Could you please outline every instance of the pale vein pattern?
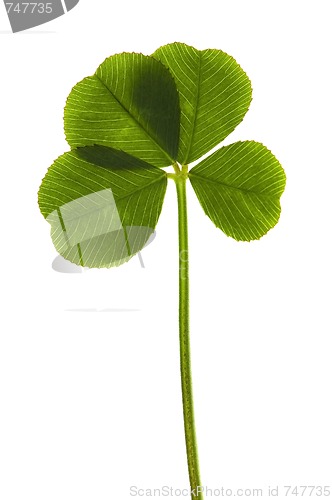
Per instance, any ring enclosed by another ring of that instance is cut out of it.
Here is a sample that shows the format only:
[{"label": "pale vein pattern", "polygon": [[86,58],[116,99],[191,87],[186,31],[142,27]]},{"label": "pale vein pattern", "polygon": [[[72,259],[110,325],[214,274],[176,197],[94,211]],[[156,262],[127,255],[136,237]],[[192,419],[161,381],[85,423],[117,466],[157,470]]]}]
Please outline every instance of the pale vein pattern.
[{"label": "pale vein pattern", "polygon": [[161,63],[150,57],[132,53],[122,53],[108,58],[99,67],[93,76],[85,78],[73,88],[67,100],[64,117],[65,132],[68,143],[73,147],[87,146],[97,144],[111,147],[122,150],[159,167],[167,166],[173,163],[178,150],[180,114],[178,93],[173,79],[170,73]]},{"label": "pale vein pattern", "polygon": [[285,187],[285,174],[280,164],[273,154],[262,144],[252,141],[236,142],[229,146],[223,147],[194,167],[189,174],[190,181],[205,212],[215,224],[219,228],[227,235],[237,240],[246,241],[258,239],[269,231],[277,223],[280,216],[280,197]]},{"label": "pale vein pattern", "polygon": [[76,150],[60,156],[49,169],[39,190],[39,204],[41,212],[51,225],[51,235],[56,249],[65,258],[76,264],[91,267],[110,267],[119,265],[128,260],[145,246],[157,223],[161,210],[166,188],[167,180],[165,172],[134,158],[131,165],[124,165],[120,169],[121,158],[115,158],[116,168],[99,166],[83,159]]},{"label": "pale vein pattern", "polygon": [[183,43],[174,43],[159,48],[153,55],[168,67],[174,77],[180,96],[181,115],[180,130],[180,138],[178,159],[180,163],[187,164],[201,157],[228,136],[242,120],[250,105],[252,92],[250,81],[246,74],[233,58],[220,50],[209,49],[200,51]]}]

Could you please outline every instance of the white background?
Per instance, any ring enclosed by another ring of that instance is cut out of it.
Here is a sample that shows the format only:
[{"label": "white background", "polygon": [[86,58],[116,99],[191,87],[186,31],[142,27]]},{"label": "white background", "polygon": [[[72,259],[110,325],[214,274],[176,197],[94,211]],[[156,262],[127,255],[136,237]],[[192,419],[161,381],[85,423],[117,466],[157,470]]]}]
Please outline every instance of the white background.
[{"label": "white background", "polygon": [[83,500],[130,499],[129,486],[148,488],[167,486],[188,488],[181,405],[177,321],[177,230],[175,188],[170,184],[154,242],[142,252],[146,269],[141,268],[137,257],[119,269],[86,272],[82,274],[59,274],[50,267],[56,254],[49,235],[49,227],[37,209],[37,190],[49,164],[67,149],[61,116],[67,95],[75,82],[92,73],[107,56],[124,51],[151,53],[161,45],[178,40],[200,48],[219,48],[234,56],[249,75],[254,89],[252,106],[243,122],[224,143],[253,138],[268,145],[287,172],[287,187],[282,199],[282,215],[278,226],[257,243],[237,243],[216,229],[201,209],[190,187],[191,304],[192,356],[197,428],[203,485],[213,488],[266,488],[279,485],[279,498],[283,498],[283,485],[332,485],[332,411],[331,230],[332,224],[331,167],[331,5],[329,1],[236,0],[228,1],[81,1],[77,7],[59,19],[25,33],[11,35],[4,6],[0,4],[1,241],[0,434],[0,500]]}]

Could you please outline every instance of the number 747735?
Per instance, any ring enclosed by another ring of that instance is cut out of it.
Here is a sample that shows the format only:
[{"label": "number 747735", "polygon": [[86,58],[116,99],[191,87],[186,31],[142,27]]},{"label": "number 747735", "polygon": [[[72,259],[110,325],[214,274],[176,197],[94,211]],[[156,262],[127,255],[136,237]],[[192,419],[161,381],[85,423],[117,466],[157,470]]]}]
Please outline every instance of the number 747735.
[{"label": "number 747735", "polygon": [[25,3],[23,2],[21,3],[6,3],[7,12],[9,13],[10,11],[23,14],[28,13],[32,13],[30,14],[37,13],[41,14],[45,13],[49,14],[52,13],[52,2],[44,3],[33,3],[29,2]]}]

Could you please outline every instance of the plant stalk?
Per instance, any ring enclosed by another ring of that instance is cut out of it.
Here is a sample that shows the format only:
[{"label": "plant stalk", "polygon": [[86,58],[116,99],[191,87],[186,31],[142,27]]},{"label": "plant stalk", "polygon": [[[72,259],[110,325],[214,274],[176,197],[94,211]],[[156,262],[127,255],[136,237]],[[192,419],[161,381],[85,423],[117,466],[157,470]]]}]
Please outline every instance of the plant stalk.
[{"label": "plant stalk", "polygon": [[203,500],[202,488],[200,478],[198,453],[195,427],[191,367],[190,345],[189,322],[189,264],[188,241],[187,207],[186,194],[187,166],[184,166],[182,170],[176,175],[171,175],[176,184],[178,204],[178,223],[179,245],[179,319],[180,361],[182,393],[184,424],[188,467],[189,476],[192,493],[192,500]]}]

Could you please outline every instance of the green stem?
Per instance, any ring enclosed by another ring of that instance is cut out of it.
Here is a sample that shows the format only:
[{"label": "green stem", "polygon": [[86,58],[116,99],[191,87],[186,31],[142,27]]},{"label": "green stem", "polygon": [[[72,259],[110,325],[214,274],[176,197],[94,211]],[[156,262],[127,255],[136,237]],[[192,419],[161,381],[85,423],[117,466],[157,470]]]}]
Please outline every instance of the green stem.
[{"label": "green stem", "polygon": [[188,236],[187,211],[186,191],[187,167],[185,165],[178,175],[171,175],[176,184],[178,204],[179,257],[179,318],[180,352],[181,376],[182,392],[183,410],[185,434],[188,467],[191,490],[195,490],[192,496],[193,500],[203,500],[203,496],[200,490],[201,485],[195,427],[192,383],[191,372],[190,340],[189,329],[189,269]]}]

